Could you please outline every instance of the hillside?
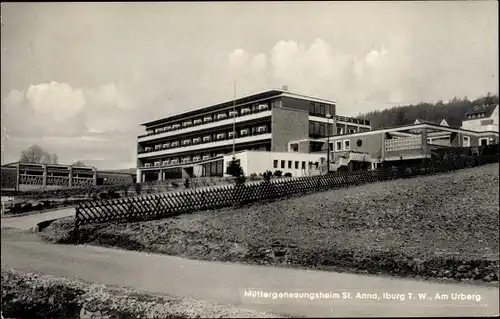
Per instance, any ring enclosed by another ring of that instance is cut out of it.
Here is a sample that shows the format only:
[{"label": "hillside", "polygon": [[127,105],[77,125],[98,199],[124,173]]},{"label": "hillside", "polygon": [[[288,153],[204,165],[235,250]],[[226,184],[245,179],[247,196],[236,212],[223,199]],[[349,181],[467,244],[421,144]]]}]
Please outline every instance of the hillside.
[{"label": "hillside", "polygon": [[377,129],[385,127],[402,125],[414,123],[415,119],[423,119],[432,122],[440,122],[444,117],[451,127],[460,127],[464,116],[472,107],[487,104],[499,104],[499,98],[497,94],[493,95],[489,93],[486,95],[470,102],[467,97],[461,98],[455,97],[447,103],[440,101],[436,103],[430,103],[422,102],[418,104],[404,105],[398,106],[380,111],[378,110],[359,115],[359,117],[370,120],[373,129]]}]

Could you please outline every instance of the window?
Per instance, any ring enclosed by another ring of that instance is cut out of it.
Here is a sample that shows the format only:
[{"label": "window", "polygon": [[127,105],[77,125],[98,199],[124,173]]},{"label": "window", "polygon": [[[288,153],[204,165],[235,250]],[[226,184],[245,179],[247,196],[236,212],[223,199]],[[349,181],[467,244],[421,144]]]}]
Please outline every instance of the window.
[{"label": "window", "polygon": [[309,135],[314,135],[314,126],[313,122],[309,122]]},{"label": "window", "polygon": [[278,168],[278,160],[274,160],[273,163],[273,168]]},{"label": "window", "polygon": [[292,161],[288,161],[288,168],[291,169],[292,169]]},{"label": "window", "polygon": [[491,119],[487,119],[489,120],[483,120],[481,121],[481,125],[491,125],[493,124],[493,120]]},{"label": "window", "polygon": [[243,115],[251,112],[251,109],[249,108],[244,108],[242,109],[241,110],[241,114]]},{"label": "window", "polygon": [[356,130],[354,129],[350,129],[348,130],[349,134],[357,133],[356,132]]},{"label": "window", "polygon": [[306,169],[306,162],[304,161],[302,161],[302,169]]},{"label": "window", "polygon": [[342,149],[342,143],[341,141],[337,141],[335,144],[335,151],[341,151]]},{"label": "window", "polygon": [[345,140],[343,141],[344,145],[344,150],[350,150],[350,142],[349,140]]},{"label": "window", "polygon": [[321,114],[321,109],[319,103],[315,103],[315,114],[319,114],[317,115]]},{"label": "window", "polygon": [[314,102],[310,102],[309,108],[309,112],[310,114],[314,114],[315,112],[314,106],[315,104]]},{"label": "window", "polygon": [[344,128],[338,127],[337,128],[337,135],[343,135],[344,134],[343,129]]},{"label": "window", "polygon": [[281,163],[281,168],[284,169],[285,167],[285,160],[282,160]]},{"label": "window", "polygon": [[325,128],[326,130],[325,124],[320,124],[319,127],[320,131],[319,129],[319,135],[322,136],[326,136]]},{"label": "window", "polygon": [[299,161],[295,161],[295,169],[299,169]]},{"label": "window", "polygon": [[319,162],[315,162],[314,165],[316,170],[317,169],[319,168]]},{"label": "window", "polygon": [[320,104],[320,114],[322,115],[326,115],[326,109],[324,104]]}]

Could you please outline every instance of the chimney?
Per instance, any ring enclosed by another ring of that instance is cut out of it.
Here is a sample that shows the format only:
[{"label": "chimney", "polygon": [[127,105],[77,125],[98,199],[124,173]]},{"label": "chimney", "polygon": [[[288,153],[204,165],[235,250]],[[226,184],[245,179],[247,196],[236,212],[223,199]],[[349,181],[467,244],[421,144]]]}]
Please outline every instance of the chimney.
[{"label": "chimney", "polygon": [[288,91],[288,85],[283,85],[281,89],[285,91]]}]

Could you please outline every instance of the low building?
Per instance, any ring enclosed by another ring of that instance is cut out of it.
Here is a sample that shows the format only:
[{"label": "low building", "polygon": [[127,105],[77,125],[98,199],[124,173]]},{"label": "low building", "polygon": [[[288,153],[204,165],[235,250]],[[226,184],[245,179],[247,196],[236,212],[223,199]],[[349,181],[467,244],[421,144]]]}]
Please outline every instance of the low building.
[{"label": "low building", "polygon": [[59,164],[32,164],[16,162],[1,166],[2,190],[13,190],[24,191],[40,189],[54,189],[70,187],[78,187],[104,185],[123,184],[133,184],[134,180],[132,175],[127,173],[108,171],[99,171],[94,167],[65,165]]},{"label": "low building", "polygon": [[[330,146],[330,170],[337,170],[342,167],[347,167],[351,169],[363,169],[376,168],[383,163],[394,162],[417,162],[430,157],[433,150],[452,147],[471,147],[498,144],[499,140],[499,133],[492,131],[474,131],[428,123],[422,123],[349,134],[333,136],[329,138]],[[289,152],[300,151],[293,145],[312,143],[318,143],[327,144],[327,139],[312,139],[289,142]],[[429,136],[440,136],[442,142],[438,144],[434,143]]]}]

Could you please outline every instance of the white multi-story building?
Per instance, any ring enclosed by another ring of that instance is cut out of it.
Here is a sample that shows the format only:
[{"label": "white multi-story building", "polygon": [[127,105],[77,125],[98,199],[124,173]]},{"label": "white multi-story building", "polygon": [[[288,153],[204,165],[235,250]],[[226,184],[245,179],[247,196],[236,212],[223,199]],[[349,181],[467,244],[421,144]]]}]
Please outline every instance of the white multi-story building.
[{"label": "white multi-story building", "polygon": [[[223,156],[247,150],[251,151],[281,153],[289,152],[289,140],[314,139],[341,134],[369,131],[371,127],[368,120],[335,115],[335,101],[288,92],[287,90],[274,89],[224,102],[200,109],[144,123],[143,124],[147,133],[138,137],[138,158],[137,182],[193,176],[221,176],[225,173],[226,162]],[[313,153],[323,150],[325,143],[299,143],[297,147],[301,153]],[[316,158],[305,159],[303,155],[300,160],[291,159],[302,167],[304,162],[316,162]],[[273,160],[265,167],[260,167],[262,173],[268,170],[273,170]],[[293,168],[295,173],[302,170]]]}]

